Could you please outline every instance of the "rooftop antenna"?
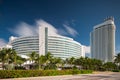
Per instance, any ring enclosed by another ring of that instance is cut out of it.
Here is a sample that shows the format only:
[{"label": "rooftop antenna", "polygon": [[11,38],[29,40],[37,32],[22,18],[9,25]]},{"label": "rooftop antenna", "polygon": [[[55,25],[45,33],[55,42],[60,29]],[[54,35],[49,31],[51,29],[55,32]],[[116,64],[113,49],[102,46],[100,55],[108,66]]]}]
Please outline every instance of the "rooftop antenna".
[{"label": "rooftop antenna", "polygon": [[103,20],[106,21],[110,20],[114,21],[114,17],[112,16],[110,17],[108,17]]}]

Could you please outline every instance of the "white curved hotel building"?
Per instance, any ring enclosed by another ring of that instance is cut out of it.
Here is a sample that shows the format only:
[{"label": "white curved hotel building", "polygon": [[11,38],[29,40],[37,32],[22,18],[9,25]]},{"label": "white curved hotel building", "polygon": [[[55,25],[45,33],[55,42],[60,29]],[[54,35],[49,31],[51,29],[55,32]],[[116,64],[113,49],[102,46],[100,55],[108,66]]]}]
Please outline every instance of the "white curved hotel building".
[{"label": "white curved hotel building", "polygon": [[30,53],[34,51],[40,54],[40,55],[44,55],[48,52],[52,52],[50,53],[55,57],[59,57],[63,59],[69,58],[71,57],[75,57],[75,58],[83,56],[81,57],[85,57],[85,54],[83,46],[79,43],[75,41],[71,38],[66,37],[62,36],[54,35],[56,36],[48,36],[48,30],[47,28],[43,28],[41,29],[40,27],[40,32],[39,36],[31,36],[23,37],[19,37],[10,41],[12,46],[12,48],[16,50],[18,54],[22,54],[25,55]]},{"label": "white curved hotel building", "polygon": [[38,53],[39,53],[39,44],[38,46],[39,43],[38,36],[30,36],[26,37],[20,37],[15,39],[11,41],[12,48],[16,50],[18,54],[24,54],[22,55],[27,54],[28,54],[34,51]]}]

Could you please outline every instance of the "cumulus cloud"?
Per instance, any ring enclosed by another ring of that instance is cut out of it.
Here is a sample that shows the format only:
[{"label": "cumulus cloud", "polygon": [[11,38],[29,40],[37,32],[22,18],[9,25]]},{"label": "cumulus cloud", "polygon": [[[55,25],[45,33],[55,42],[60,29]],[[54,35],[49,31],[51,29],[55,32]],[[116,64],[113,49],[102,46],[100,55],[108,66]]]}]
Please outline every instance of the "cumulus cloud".
[{"label": "cumulus cloud", "polygon": [[116,52],[116,54],[120,53],[120,46],[116,46],[115,54]]},{"label": "cumulus cloud", "polygon": [[83,45],[85,50],[85,53],[90,53],[90,46],[87,46]]},{"label": "cumulus cloud", "polygon": [[91,57],[91,55],[90,46],[87,46],[83,45],[85,53],[86,58],[87,57]]},{"label": "cumulus cloud", "polygon": [[58,34],[66,36],[64,35],[70,35],[67,33],[68,32],[63,29],[59,28],[60,29],[56,29],[58,30]]},{"label": "cumulus cloud", "polygon": [[0,47],[2,47],[6,45],[7,43],[5,40],[0,38]]},{"label": "cumulus cloud", "polygon": [[48,27],[49,31],[48,29],[48,35],[59,35],[59,30],[57,29],[52,25],[45,21],[41,19],[40,20],[36,20],[35,25],[30,25],[24,22],[22,22],[15,27],[14,29],[10,29],[11,32],[17,36],[29,36],[38,35],[39,33],[39,27]]},{"label": "cumulus cloud", "polygon": [[64,24],[63,26],[64,26],[68,34],[72,35],[73,37],[79,34],[78,33],[75,29],[74,29],[69,26]]},{"label": "cumulus cloud", "polygon": [[85,51],[86,53],[90,53],[90,46],[85,46]]},{"label": "cumulus cloud", "polygon": [[36,35],[37,34],[36,29],[36,27],[30,25],[24,22],[22,22],[16,26],[15,29],[11,29],[10,31],[16,35],[19,36],[27,36]]},{"label": "cumulus cloud", "polygon": [[24,22],[22,22],[17,25],[16,26],[14,29],[10,29],[11,32],[17,36],[29,36],[38,35],[39,33],[39,27],[48,27],[48,35],[58,35],[58,36],[62,35],[66,36],[64,35],[70,35],[74,37],[79,34],[78,33],[75,29],[74,29],[69,26],[64,24],[62,28],[58,28],[58,29],[54,27],[54,26],[47,22],[41,19],[40,20],[36,20],[35,23],[35,25],[30,25]]},{"label": "cumulus cloud", "polygon": [[48,29],[48,35],[59,35],[58,32],[58,30],[52,25],[43,20],[37,20],[36,23],[38,27],[47,27]]}]

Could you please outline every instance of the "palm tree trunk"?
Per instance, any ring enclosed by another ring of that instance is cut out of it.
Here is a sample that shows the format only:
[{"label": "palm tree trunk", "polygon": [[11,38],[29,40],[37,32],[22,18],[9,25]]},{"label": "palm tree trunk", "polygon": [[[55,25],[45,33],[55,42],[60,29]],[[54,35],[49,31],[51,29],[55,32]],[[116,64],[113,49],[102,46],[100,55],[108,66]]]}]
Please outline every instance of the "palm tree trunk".
[{"label": "palm tree trunk", "polygon": [[2,68],[4,71],[4,62],[2,62]]}]

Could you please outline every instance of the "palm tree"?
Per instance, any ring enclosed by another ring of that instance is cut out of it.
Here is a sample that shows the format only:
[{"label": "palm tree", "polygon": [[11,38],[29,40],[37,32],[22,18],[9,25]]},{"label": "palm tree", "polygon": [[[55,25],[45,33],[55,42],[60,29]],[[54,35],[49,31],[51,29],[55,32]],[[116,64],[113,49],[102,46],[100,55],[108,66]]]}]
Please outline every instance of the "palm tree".
[{"label": "palm tree", "polygon": [[28,60],[24,58],[22,58],[22,57],[17,55],[16,60],[16,65],[21,66],[21,64],[22,64],[26,61]]},{"label": "palm tree", "polygon": [[35,62],[38,57],[37,53],[35,52],[33,52],[27,56],[31,57],[29,59],[33,64]]},{"label": "palm tree", "polygon": [[45,56],[46,60],[46,64],[49,64],[51,59],[54,57],[52,55],[49,51]]},{"label": "palm tree", "polygon": [[53,57],[51,53],[49,52],[45,55],[46,59],[50,60],[52,57]]},{"label": "palm tree", "polygon": [[48,59],[50,60],[48,61],[46,66],[45,69],[56,69],[57,68],[56,64],[57,62],[57,58],[51,57],[53,58]]},{"label": "palm tree", "polygon": [[51,59],[50,64],[52,64],[56,66],[56,68],[62,67],[62,59],[61,58],[57,58],[55,57]]},{"label": "palm tree", "polygon": [[7,63],[7,64],[11,63],[15,63],[16,62],[16,58],[17,54],[15,50],[10,48],[3,48],[0,52],[0,61],[1,59],[3,70],[4,68],[4,64]]},{"label": "palm tree", "polygon": [[43,69],[47,60],[45,56],[41,55],[40,57],[39,55],[39,70],[40,68]]},{"label": "palm tree", "polygon": [[118,53],[116,57],[115,55],[115,60],[114,60],[116,63],[120,63],[120,53]]},{"label": "palm tree", "polygon": [[76,58],[72,57],[68,59],[68,63],[70,64],[71,68],[73,68],[73,65],[75,61],[75,59]]},{"label": "palm tree", "polygon": [[0,60],[2,63],[2,67],[4,71],[4,65],[6,61],[6,56],[7,58],[5,51],[7,49],[3,48],[0,52]]},{"label": "palm tree", "polygon": [[69,60],[71,65],[73,65],[75,60],[74,56],[73,58],[72,56]]},{"label": "palm tree", "polygon": [[[39,66],[39,56],[36,52],[32,52],[32,53],[27,56],[29,56],[29,60],[30,60],[32,64],[30,66],[31,69],[36,69],[36,67]],[[37,64],[38,62],[38,65]]]},{"label": "palm tree", "polygon": [[107,70],[110,71],[116,69],[116,64],[111,62],[108,62],[104,63],[103,67]]},{"label": "palm tree", "polygon": [[91,64],[90,62],[91,66],[90,64],[90,69],[95,70],[100,70],[102,67],[102,61],[97,59],[91,59]]},{"label": "palm tree", "polygon": [[54,57],[52,55],[49,51],[47,54],[43,56],[42,54],[40,57],[40,64],[43,70],[43,66],[45,69],[55,69],[61,66],[62,64],[62,60],[60,58]]},{"label": "palm tree", "polygon": [[9,56],[9,58],[10,58],[12,63],[16,64],[17,53],[14,49],[10,49],[10,53],[11,52]]},{"label": "palm tree", "polygon": [[120,65],[120,53],[118,53],[116,57],[115,55],[115,59],[114,62],[117,63],[118,69]]},{"label": "palm tree", "polygon": [[83,61],[83,68],[85,69],[89,69],[90,67],[90,61],[92,60],[87,57],[85,57]]},{"label": "palm tree", "polygon": [[69,64],[69,58],[66,58],[64,62],[65,64]]},{"label": "palm tree", "polygon": [[78,66],[79,66],[80,69],[84,68],[85,60],[85,58],[81,57],[77,59],[76,58],[74,64]]}]

